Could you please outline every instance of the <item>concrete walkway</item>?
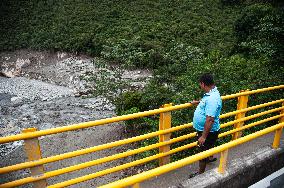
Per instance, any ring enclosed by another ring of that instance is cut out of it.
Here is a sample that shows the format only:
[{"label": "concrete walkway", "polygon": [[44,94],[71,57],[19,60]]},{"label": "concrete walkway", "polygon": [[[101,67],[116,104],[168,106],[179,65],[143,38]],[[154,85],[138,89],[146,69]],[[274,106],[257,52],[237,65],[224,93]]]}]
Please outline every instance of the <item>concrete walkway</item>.
[{"label": "concrete walkway", "polygon": [[[157,177],[151,179],[140,184],[140,187],[145,188],[163,188],[167,187],[176,186],[180,183],[185,181],[189,179],[189,174],[198,171],[198,163],[195,163],[184,167],[167,173]],[[230,161],[235,160],[244,156],[246,156],[254,152],[256,152],[262,148],[266,146],[271,146],[274,137],[274,133],[270,133],[270,134],[265,135],[254,140],[243,144],[241,145],[231,149],[228,154],[228,164],[230,164]],[[213,169],[218,167],[219,163],[220,154],[215,156],[219,159],[217,161],[208,165],[206,170]],[[280,146],[284,146],[284,134],[282,134]]]}]

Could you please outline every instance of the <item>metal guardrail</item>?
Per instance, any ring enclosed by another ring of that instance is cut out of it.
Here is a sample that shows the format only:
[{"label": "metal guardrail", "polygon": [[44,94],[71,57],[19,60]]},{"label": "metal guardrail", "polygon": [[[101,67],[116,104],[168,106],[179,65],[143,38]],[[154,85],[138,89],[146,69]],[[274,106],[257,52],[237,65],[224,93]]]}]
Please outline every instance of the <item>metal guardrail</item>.
[{"label": "metal guardrail", "polygon": [[[284,125],[284,122],[267,128],[257,132],[235,140],[224,144],[205,151],[191,156],[172,163],[141,173],[112,183],[102,186],[99,187],[102,188],[113,188],[113,187],[117,188],[124,187],[136,184],[137,183],[165,173],[182,167],[193,163],[213,155],[221,152],[221,157],[220,162],[221,160],[218,171],[222,172],[225,166],[224,161],[225,163],[226,159],[224,159],[225,154],[222,154],[223,153],[228,152],[228,149],[239,145],[252,140],[259,137],[272,132],[275,131],[282,129]],[[49,186],[52,187],[54,186]]]},{"label": "metal guardrail", "polygon": [[[159,159],[160,168],[170,170],[173,163],[170,164],[169,155],[196,146],[198,142],[195,142],[170,150],[170,144],[195,137],[196,133],[192,133],[171,139],[170,135],[172,132],[192,127],[192,123],[171,127],[171,111],[192,107],[190,103],[172,106],[172,104],[164,105],[163,108],[116,117],[93,121],[50,129],[37,131],[34,127],[25,130],[20,134],[4,137],[0,137],[0,144],[21,140],[25,140],[25,148],[30,161],[22,163],[0,168],[0,174],[8,173],[13,171],[30,168],[32,176],[6,183],[0,185],[0,187],[11,187],[18,186],[29,183],[33,183],[37,187],[47,187],[46,179],[92,166],[129,156],[157,148],[159,148],[159,153],[155,155],[108,169],[91,174],[48,186],[49,187],[63,187],[71,185],[101,176],[131,167],[154,160]],[[157,131],[142,135],[101,145],[49,157],[41,158],[40,146],[38,141],[38,137],[91,127],[148,116],[160,114],[159,132]],[[220,118],[226,118],[235,115],[235,120],[221,124],[221,128],[234,125],[234,129],[220,134],[219,137],[233,135],[234,143],[240,143],[236,141],[246,137],[240,138],[241,131],[279,118],[280,122],[284,122],[284,99],[281,99],[250,107],[247,107],[248,97],[250,95],[278,89],[283,89],[284,85],[266,88],[249,91],[242,91],[236,94],[222,96],[222,100],[229,100],[237,97],[238,101],[237,110],[221,115]],[[44,172],[43,165],[49,163],[94,152],[154,137],[159,135],[159,142],[151,145],[129,151],[83,163],[47,172]],[[106,185],[106,187],[120,187],[133,185],[149,178],[148,173],[144,172],[142,177],[135,175],[135,176]],[[229,148],[234,146],[228,145],[227,150],[211,149],[214,154],[221,152],[220,168],[220,172],[225,171],[226,157]],[[275,108],[245,117],[246,112],[274,105],[282,102],[282,107]],[[280,114],[246,125],[244,125],[244,122],[264,115],[273,113],[280,111]],[[279,123],[273,131],[277,130],[273,145],[274,149],[278,147],[283,124]],[[192,163],[192,157],[184,159],[188,164]],[[206,151],[196,155],[206,158]],[[199,161],[198,158],[193,162]]]}]

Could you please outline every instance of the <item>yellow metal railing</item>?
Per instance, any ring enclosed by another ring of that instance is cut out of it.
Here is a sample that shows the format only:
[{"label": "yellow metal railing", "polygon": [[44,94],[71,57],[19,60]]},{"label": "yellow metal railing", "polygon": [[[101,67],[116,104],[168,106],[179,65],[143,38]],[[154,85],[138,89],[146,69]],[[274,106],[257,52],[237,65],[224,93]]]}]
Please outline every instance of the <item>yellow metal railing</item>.
[{"label": "yellow metal railing", "polygon": [[[223,152],[231,148],[249,141],[269,133],[283,128],[284,124],[284,123],[280,123],[271,127],[269,127],[263,130],[257,132],[238,139],[224,144],[208,150],[191,156],[172,163],[153,169],[133,176],[99,187],[102,188],[114,187],[116,188],[128,186],[138,183],[151,178],[165,173],[182,167],[193,163],[213,155],[219,153]],[[220,165],[219,170],[220,172],[220,168],[224,165]]]},{"label": "yellow metal railing", "polygon": [[[39,131],[33,128],[26,129],[20,134],[4,137],[0,137],[0,144],[21,140],[25,140],[25,148],[30,161],[0,168],[0,174],[8,173],[14,171],[30,168],[32,173],[30,177],[24,178],[1,184],[0,187],[13,187],[22,185],[32,183],[37,187],[46,187],[46,179],[100,164],[119,159],[153,149],[159,149],[159,153],[155,155],[114,167],[52,185],[47,187],[63,187],[75,184],[118,171],[154,160],[159,160],[160,167],[150,172],[161,174],[180,167],[174,163],[169,163],[169,155],[197,146],[197,141],[174,149],[170,149],[171,144],[195,137],[197,133],[192,133],[175,138],[170,138],[172,132],[192,127],[192,123],[189,123],[171,128],[171,111],[192,107],[190,103],[183,104],[172,106],[171,104],[165,105],[162,108],[143,112],[99,120]],[[281,99],[261,104],[255,106],[247,107],[248,97],[250,95],[278,89],[283,89],[284,85],[249,91],[242,91],[236,94],[222,96],[222,100],[238,98],[237,111],[229,112],[220,116],[223,119],[231,116],[235,116],[235,120],[221,124],[221,128],[234,125],[234,129],[221,133],[218,137],[223,137],[229,135],[233,135],[233,141],[202,153],[183,159],[184,163],[189,164],[216,153],[221,153],[221,160],[219,172],[224,172],[226,164],[226,158],[229,148],[255,138],[272,131],[276,131],[273,148],[278,148],[284,120],[284,99]],[[38,137],[70,131],[122,121],[149,116],[155,115],[160,114],[159,132],[157,131],[142,135],[101,145],[49,157],[41,158],[40,147],[38,141]],[[159,135],[159,142],[155,144],[124,152],[79,164],[47,172],[44,172],[43,165],[49,163],[83,155],[143,140],[151,138]],[[137,175],[106,185],[106,187],[122,187],[132,185],[137,187],[138,183],[152,177],[152,173],[147,172]],[[278,119],[281,123],[245,137],[241,137],[240,131]],[[277,104],[282,104],[282,106],[245,117],[246,112],[266,107],[270,107]],[[245,125],[246,121],[280,111],[280,114]],[[160,171],[157,169],[164,169]]]}]

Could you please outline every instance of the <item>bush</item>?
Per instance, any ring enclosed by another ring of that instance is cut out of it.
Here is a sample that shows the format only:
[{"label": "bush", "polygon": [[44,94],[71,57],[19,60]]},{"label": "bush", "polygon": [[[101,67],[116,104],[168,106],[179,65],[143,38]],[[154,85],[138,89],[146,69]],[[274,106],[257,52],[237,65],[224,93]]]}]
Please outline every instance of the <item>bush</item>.
[{"label": "bush", "polygon": [[243,52],[249,55],[252,55],[256,57],[260,57],[263,56],[267,58],[271,61],[279,63],[283,63],[284,59],[284,16],[283,11],[278,10],[269,5],[258,4],[250,6],[246,9],[241,17],[236,21],[235,29],[238,41],[238,45],[239,51]]},{"label": "bush", "polygon": [[246,0],[221,0],[221,3],[224,5],[238,5]]},{"label": "bush", "polygon": [[117,62],[122,63],[123,63],[128,67],[139,67],[141,68],[149,66],[149,61],[154,54],[156,53],[154,49],[148,49],[146,50],[139,46],[139,42],[136,40],[128,40],[122,39],[115,42],[111,41],[107,44],[103,46],[103,51],[102,49],[101,55],[108,60]]},{"label": "bush", "polygon": [[236,22],[235,24],[235,28],[236,34],[238,41],[243,41],[245,40],[256,31],[256,25],[257,27],[260,23],[261,19],[262,19],[267,15],[272,13],[273,12],[273,8],[269,5],[264,4],[266,5],[260,4],[262,5],[256,4],[254,5],[248,6],[243,12],[243,13],[240,17]]},{"label": "bush", "polygon": [[116,110],[119,115],[124,114],[126,114],[127,111],[133,108],[137,109],[137,111],[145,110],[145,106],[144,108],[142,103],[141,105],[142,92],[134,91],[123,92],[116,100],[115,102],[116,108]]}]

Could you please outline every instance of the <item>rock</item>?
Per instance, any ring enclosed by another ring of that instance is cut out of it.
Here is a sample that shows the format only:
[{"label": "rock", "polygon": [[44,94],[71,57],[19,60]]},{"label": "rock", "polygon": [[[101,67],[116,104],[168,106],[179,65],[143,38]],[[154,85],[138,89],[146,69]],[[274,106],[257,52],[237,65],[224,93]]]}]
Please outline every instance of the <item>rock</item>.
[{"label": "rock", "polygon": [[42,97],[42,101],[48,101],[48,97]]},{"label": "rock", "polygon": [[20,97],[12,97],[11,100],[12,103],[19,103],[23,102],[23,99]]},{"label": "rock", "polygon": [[0,74],[0,76],[11,78],[15,77],[15,76],[12,71],[2,71]]},{"label": "rock", "polygon": [[36,124],[40,123],[41,122],[40,118],[34,115],[32,115],[30,116],[31,120],[31,123]]},{"label": "rock", "polygon": [[[23,60],[23,59],[19,61],[19,65],[18,66],[20,65],[20,68],[26,68],[32,64],[30,63],[34,63],[38,60],[34,57],[30,57],[29,59]],[[19,60],[18,58],[17,62]]]},{"label": "rock", "polygon": [[49,129],[53,128],[53,125],[51,123],[44,123],[42,124],[41,125],[40,131],[41,130]]},{"label": "rock", "polygon": [[57,58],[60,59],[64,58],[67,54],[65,53],[58,52],[57,54]]},{"label": "rock", "polygon": [[78,93],[74,93],[75,98],[76,97],[80,97],[81,95],[79,92]]}]

